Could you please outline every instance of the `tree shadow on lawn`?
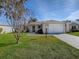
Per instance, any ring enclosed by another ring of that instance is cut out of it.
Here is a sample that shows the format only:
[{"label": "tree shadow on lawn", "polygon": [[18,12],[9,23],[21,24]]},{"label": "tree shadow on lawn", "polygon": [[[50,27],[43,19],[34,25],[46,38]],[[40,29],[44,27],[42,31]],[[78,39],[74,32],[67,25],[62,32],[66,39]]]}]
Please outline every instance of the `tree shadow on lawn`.
[{"label": "tree shadow on lawn", "polygon": [[0,43],[0,47],[10,46],[11,45],[15,45],[17,43]]}]

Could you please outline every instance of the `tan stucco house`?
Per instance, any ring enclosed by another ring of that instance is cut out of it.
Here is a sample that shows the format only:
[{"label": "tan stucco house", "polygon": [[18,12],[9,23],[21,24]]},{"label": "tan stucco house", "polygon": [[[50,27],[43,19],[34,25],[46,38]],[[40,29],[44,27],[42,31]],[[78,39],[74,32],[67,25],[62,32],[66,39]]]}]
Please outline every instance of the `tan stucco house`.
[{"label": "tan stucco house", "polygon": [[30,33],[35,33],[39,30],[43,30],[42,31],[44,34],[47,30],[47,33],[61,33],[70,32],[71,30],[71,23],[69,22],[59,21],[53,20],[50,20],[46,21],[36,22],[32,22],[28,24],[28,29]]}]

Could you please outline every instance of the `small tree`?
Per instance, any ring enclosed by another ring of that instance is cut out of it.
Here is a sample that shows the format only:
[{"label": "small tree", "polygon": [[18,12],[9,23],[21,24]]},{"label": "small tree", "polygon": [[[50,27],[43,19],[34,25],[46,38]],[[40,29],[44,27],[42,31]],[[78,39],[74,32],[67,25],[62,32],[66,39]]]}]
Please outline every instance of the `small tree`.
[{"label": "small tree", "polygon": [[17,44],[20,38],[20,33],[22,32],[23,28],[23,24],[24,24],[26,19],[23,18],[25,18],[24,15],[26,14],[27,10],[24,6],[24,5],[27,0],[0,0],[0,9],[4,10],[4,14],[7,18],[7,21],[10,26],[12,26],[13,29],[12,29],[14,32],[16,40],[16,42]]}]

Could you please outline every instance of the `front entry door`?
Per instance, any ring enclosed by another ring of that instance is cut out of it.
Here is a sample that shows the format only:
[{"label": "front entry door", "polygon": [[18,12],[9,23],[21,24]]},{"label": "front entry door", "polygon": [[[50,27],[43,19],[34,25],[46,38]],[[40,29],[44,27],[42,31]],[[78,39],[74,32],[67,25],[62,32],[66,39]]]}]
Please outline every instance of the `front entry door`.
[{"label": "front entry door", "polygon": [[35,26],[32,26],[32,32],[35,32]]}]

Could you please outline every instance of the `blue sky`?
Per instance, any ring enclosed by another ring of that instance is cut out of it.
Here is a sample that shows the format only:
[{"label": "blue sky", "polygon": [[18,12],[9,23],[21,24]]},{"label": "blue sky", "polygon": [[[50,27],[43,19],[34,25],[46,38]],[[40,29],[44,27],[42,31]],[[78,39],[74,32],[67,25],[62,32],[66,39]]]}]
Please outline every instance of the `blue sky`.
[{"label": "blue sky", "polygon": [[73,15],[71,14],[79,10],[79,0],[29,0],[27,5],[29,9],[31,9],[34,13],[37,18],[41,20],[42,19],[43,20],[52,19],[63,20],[69,18],[70,15]]},{"label": "blue sky", "polygon": [[[28,0],[27,5],[26,3],[26,7],[30,9],[31,11],[32,9],[32,13],[33,11],[34,16],[40,20],[67,20],[65,19],[73,20],[79,18],[79,0]],[[0,23],[4,23],[3,24],[7,22],[5,20],[6,18],[2,16],[0,18]],[[2,21],[1,22],[1,20],[2,20]]]}]

